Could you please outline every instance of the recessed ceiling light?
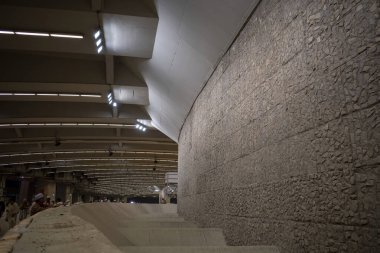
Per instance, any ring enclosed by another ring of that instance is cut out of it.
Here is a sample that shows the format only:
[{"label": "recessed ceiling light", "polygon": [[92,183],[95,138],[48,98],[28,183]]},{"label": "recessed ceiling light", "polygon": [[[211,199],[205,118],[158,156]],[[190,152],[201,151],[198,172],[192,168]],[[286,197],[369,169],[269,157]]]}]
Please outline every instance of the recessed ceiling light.
[{"label": "recessed ceiling light", "polygon": [[101,31],[99,30],[97,30],[94,35],[95,40],[96,39],[101,35]]},{"label": "recessed ceiling light", "polygon": [[101,44],[102,40],[101,38],[96,41],[96,46],[99,46]]},{"label": "recessed ceiling light", "polygon": [[117,103],[115,101],[113,104],[113,107],[116,107],[117,105]]},{"label": "recessed ceiling light", "polygon": [[102,52],[103,48],[103,46],[100,46],[97,50],[98,53]]},{"label": "recessed ceiling light", "polygon": [[34,36],[48,37],[49,35],[48,33],[44,33],[30,32],[14,32],[18,35]]},{"label": "recessed ceiling light", "polygon": [[52,33],[49,35],[53,37],[66,38],[82,39],[83,39],[83,35],[78,35],[66,34],[62,34]]}]

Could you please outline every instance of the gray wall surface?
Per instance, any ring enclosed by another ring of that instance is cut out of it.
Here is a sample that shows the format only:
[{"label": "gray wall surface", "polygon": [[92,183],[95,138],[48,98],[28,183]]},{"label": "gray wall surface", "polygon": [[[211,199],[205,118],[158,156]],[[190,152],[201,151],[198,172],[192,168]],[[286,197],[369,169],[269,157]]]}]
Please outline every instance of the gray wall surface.
[{"label": "gray wall surface", "polygon": [[234,245],[270,244],[279,246],[282,252],[380,252],[380,89],[379,2],[375,0],[320,1],[302,0],[262,0],[245,27],[219,64],[196,101],[182,129],[179,142],[179,213],[203,226],[223,228],[229,244]]}]

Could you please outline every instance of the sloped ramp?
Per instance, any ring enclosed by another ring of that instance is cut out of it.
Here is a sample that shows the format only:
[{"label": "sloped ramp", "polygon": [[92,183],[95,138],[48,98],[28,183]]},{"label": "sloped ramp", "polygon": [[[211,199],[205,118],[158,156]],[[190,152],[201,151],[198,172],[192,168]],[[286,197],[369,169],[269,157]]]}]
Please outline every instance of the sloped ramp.
[{"label": "sloped ramp", "polygon": [[98,253],[102,252],[129,253],[246,253],[279,253],[278,248],[271,246],[227,246],[221,229],[213,228],[199,228],[194,224],[186,221],[177,215],[176,205],[105,203],[93,203],[53,209],[42,212],[35,216],[32,223],[25,231],[14,247],[14,253],[26,252],[31,253],[43,252],[47,253],[70,252]]}]

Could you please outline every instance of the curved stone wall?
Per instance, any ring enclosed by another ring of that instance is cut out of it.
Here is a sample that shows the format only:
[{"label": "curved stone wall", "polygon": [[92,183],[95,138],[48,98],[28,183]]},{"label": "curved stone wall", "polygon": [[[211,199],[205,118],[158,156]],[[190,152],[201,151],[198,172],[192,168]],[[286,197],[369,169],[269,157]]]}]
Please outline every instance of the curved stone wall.
[{"label": "curved stone wall", "polygon": [[273,244],[280,247],[283,252],[378,252],[380,248],[380,96],[379,2],[375,0],[320,1],[302,0],[266,0],[261,2],[244,28],[219,64],[196,101],[182,129],[179,144],[179,198],[178,206],[180,214],[202,225],[223,228],[229,243],[235,245]]}]

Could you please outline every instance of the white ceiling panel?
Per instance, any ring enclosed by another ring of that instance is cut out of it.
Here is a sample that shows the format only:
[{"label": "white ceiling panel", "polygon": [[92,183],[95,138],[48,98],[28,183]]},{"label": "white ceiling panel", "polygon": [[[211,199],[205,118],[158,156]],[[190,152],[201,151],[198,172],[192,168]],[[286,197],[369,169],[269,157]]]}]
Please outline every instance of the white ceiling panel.
[{"label": "white ceiling panel", "polygon": [[156,30],[158,21],[157,18],[153,18],[130,16],[110,14],[102,14],[104,34],[106,43],[107,53],[112,55],[150,58],[152,54],[156,33]]},{"label": "white ceiling panel", "polygon": [[178,141],[180,130],[187,115],[194,101],[224,53],[232,42],[249,15],[257,4],[258,0],[238,0],[234,1],[222,0],[156,0],[159,19],[155,44],[152,58],[147,61],[130,61],[130,67],[136,69],[142,76],[149,88],[149,96],[150,104],[147,108],[155,126],[174,140]]}]

